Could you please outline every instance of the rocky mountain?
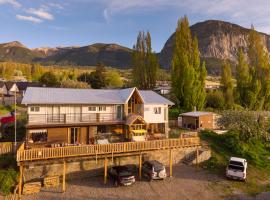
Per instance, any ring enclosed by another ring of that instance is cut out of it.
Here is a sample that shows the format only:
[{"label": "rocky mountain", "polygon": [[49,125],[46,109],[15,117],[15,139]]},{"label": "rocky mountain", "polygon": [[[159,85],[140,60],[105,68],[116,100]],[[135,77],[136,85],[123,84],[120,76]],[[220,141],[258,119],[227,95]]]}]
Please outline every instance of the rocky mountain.
[{"label": "rocky mountain", "polygon": [[[228,59],[234,62],[237,60],[237,54],[239,47],[243,48],[245,52],[247,52],[248,42],[248,34],[251,29],[244,28],[238,25],[227,22],[215,20],[210,20],[198,23],[191,26],[192,35],[198,37],[199,48],[202,59],[206,60],[208,67],[214,67],[213,65],[218,64],[220,60]],[[170,67],[171,58],[172,58],[174,38],[176,37],[174,32],[167,41],[159,54],[159,58],[161,66],[168,68]],[[266,50],[270,53],[270,36],[264,33],[260,33],[263,39],[263,42]]]}]

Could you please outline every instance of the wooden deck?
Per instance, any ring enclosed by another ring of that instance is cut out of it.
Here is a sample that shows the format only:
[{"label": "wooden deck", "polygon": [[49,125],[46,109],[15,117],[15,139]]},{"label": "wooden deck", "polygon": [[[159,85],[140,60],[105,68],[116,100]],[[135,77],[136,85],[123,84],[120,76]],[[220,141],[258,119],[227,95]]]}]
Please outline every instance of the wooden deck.
[{"label": "wooden deck", "polygon": [[106,144],[92,145],[72,146],[66,147],[44,148],[39,148],[26,150],[23,143],[19,148],[17,152],[17,162],[29,161],[44,160],[61,158],[65,158],[83,156],[104,156],[112,154],[113,155],[128,153],[136,153],[150,151],[155,150],[172,149],[176,148],[193,147],[201,146],[201,143],[199,137],[195,137],[193,138],[171,139],[158,140],[139,142],[130,142],[118,143]]}]

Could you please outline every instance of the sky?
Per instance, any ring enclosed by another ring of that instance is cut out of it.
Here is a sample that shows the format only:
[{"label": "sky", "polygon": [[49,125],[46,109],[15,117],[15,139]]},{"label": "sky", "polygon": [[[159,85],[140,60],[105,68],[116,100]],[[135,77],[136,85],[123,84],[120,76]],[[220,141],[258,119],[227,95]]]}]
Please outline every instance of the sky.
[{"label": "sky", "polygon": [[43,47],[70,46],[82,46],[97,43],[116,43],[131,48],[135,44],[137,35],[140,30],[151,31],[153,51],[159,52],[162,48],[167,40],[176,28],[177,20],[187,14],[191,25],[195,23],[211,19],[228,21],[248,28],[253,24],[258,31],[264,32],[270,34],[270,0],[165,0],[0,0],[0,43],[12,41],[19,41],[30,48]]}]

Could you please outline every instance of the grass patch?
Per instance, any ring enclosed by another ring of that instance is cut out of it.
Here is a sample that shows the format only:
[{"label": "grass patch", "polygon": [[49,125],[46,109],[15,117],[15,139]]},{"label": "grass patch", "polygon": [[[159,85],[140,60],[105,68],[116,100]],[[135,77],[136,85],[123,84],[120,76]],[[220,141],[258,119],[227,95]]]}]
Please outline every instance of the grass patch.
[{"label": "grass patch", "polygon": [[17,168],[16,165],[16,161],[12,155],[6,155],[4,156],[0,156],[0,193],[4,195],[8,194],[13,191],[14,188],[17,182],[18,176]]},{"label": "grass patch", "polygon": [[269,178],[270,174],[270,162],[268,158],[270,155],[269,147],[268,144],[262,141],[254,139],[244,142],[239,139],[239,134],[234,131],[229,131],[228,133],[221,135],[208,131],[203,131],[200,135],[201,139],[205,141],[210,145],[212,152],[212,157],[207,161],[201,164],[202,167],[219,176],[226,179],[225,174],[226,168],[229,158],[233,156],[246,158],[248,162],[247,177],[247,182],[231,181],[225,182],[233,190],[239,190],[244,193],[251,195],[255,195],[262,192],[270,191],[270,182]]}]

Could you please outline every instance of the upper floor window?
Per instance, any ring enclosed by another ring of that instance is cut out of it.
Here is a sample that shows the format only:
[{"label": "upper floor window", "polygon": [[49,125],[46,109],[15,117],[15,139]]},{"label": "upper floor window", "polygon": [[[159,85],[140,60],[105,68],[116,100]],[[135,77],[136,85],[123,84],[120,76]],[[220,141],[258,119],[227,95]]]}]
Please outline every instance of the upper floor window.
[{"label": "upper floor window", "polygon": [[94,106],[89,106],[88,109],[88,111],[96,111],[96,107]]},{"label": "upper floor window", "polygon": [[106,111],[106,106],[99,106],[99,111]]},{"label": "upper floor window", "polygon": [[154,114],[161,114],[161,107],[154,107]]},{"label": "upper floor window", "polygon": [[40,107],[35,106],[31,106],[33,107],[30,107],[30,111],[33,112],[39,112],[40,111]]}]

